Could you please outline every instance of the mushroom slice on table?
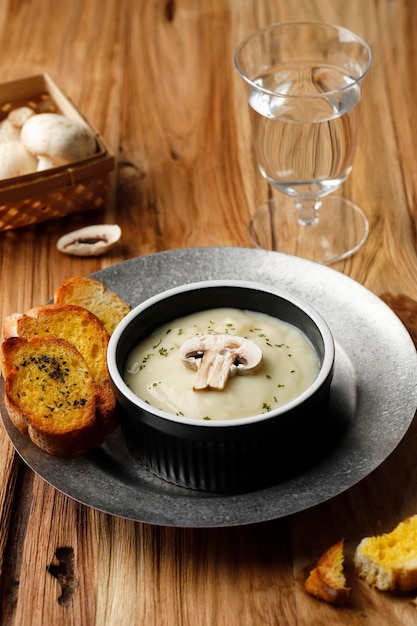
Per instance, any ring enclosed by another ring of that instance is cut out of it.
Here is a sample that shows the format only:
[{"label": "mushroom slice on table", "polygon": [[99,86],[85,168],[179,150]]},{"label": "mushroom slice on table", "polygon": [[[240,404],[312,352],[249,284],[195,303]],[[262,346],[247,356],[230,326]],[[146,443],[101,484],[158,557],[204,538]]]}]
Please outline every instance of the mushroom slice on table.
[{"label": "mushroom slice on table", "polygon": [[57,249],[63,253],[76,256],[99,256],[105,253],[115,246],[121,236],[121,228],[117,225],[102,224],[88,226],[71,232],[61,237],[57,242]]},{"label": "mushroom slice on table", "polygon": [[230,376],[239,375],[253,375],[258,371],[263,358],[262,351],[258,345],[252,341],[237,335],[208,333],[196,336],[184,342],[180,349],[180,357],[184,365],[197,371],[193,386],[193,390],[211,389],[223,391]]},{"label": "mushroom slice on table", "polygon": [[85,125],[60,114],[52,113],[40,113],[29,118],[24,124],[21,131],[21,140],[27,149],[38,158],[38,171],[56,166],[63,165],[85,158],[95,153],[97,149],[95,134]]}]

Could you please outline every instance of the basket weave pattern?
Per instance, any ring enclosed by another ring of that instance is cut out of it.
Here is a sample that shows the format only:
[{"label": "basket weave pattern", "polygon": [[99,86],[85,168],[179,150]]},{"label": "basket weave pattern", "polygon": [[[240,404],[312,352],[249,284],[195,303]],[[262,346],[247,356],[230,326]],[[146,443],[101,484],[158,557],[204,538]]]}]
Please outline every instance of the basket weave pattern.
[{"label": "basket weave pattern", "polygon": [[80,182],[73,186],[69,186],[45,193],[34,198],[27,198],[17,202],[0,205],[0,232],[52,219],[57,219],[72,214],[84,211],[99,209],[103,207],[109,186],[108,176],[101,176]]},{"label": "basket weave pattern", "polygon": [[46,170],[0,181],[0,232],[48,220],[60,218],[70,214],[102,208],[106,200],[110,183],[109,175],[115,166],[115,159],[104,140],[63,93],[47,74],[44,74],[7,83],[0,84],[0,121],[16,106],[28,105],[34,108],[38,105],[63,114],[69,118],[83,122],[96,136],[97,152],[89,157],[65,166],[54,167]]}]

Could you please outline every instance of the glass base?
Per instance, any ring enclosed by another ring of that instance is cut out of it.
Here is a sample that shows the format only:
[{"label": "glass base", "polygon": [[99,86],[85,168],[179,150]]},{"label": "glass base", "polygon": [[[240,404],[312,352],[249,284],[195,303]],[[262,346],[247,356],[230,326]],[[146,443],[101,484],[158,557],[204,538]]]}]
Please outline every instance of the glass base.
[{"label": "glass base", "polygon": [[322,203],[317,215],[318,219],[312,223],[306,225],[299,222],[295,205],[294,199],[283,195],[282,198],[275,198],[260,206],[251,221],[248,230],[250,239],[255,247],[282,252],[309,259],[324,264],[330,264],[353,255],[363,244],[368,236],[369,224],[365,215],[359,207],[351,202],[339,196],[327,196],[322,199]]}]

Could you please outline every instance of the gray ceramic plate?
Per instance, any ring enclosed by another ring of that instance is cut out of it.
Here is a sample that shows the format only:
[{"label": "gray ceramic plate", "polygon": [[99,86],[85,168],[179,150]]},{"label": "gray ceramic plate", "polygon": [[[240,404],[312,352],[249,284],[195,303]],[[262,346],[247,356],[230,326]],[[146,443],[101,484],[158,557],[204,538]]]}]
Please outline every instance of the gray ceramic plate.
[{"label": "gray ceramic plate", "polygon": [[179,284],[209,279],[245,279],[275,286],[298,295],[315,307],[326,319],[334,336],[336,345],[336,367],[331,393],[331,414],[334,426],[327,454],[308,469],[286,481],[266,489],[239,495],[216,495],[179,488],[154,477],[130,459],[119,431],[110,436],[103,446],[79,458],[63,459],[50,456],[35,447],[11,425],[3,405],[2,412],[4,425],[17,451],[30,468],[54,487],[81,503],[114,515],[154,524],[184,527],[207,527],[230,526],[272,520],[306,509],[341,493],[368,475],[387,458],[404,436],[412,421],[417,405],[417,357],[413,343],[406,329],[392,311],[370,291],[337,271],[296,257],[255,249],[217,247],[174,250],[138,258],[105,269],[93,275],[134,306],[154,294]]}]

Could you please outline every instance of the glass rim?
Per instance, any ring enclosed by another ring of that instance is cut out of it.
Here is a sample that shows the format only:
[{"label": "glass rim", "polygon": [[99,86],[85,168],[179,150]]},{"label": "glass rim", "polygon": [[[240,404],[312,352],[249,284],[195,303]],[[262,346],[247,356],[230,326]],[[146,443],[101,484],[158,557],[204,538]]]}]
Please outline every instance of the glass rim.
[{"label": "glass rim", "polygon": [[[372,62],[372,52],[370,47],[364,39],[349,29],[345,27],[329,23],[317,21],[289,21],[275,23],[254,31],[239,43],[234,54],[234,65],[237,72],[244,82],[258,91],[271,96],[280,96],[289,99],[294,99],[321,98],[348,90],[362,81],[370,69]],[[253,39],[265,33],[286,26],[321,26],[339,32],[345,32],[357,43],[363,46],[368,55],[368,61],[366,66],[359,77],[353,79],[350,84],[340,88],[316,94],[304,95],[290,94],[268,89],[259,85],[247,76],[240,67],[238,60],[238,56],[245,45]]]}]

